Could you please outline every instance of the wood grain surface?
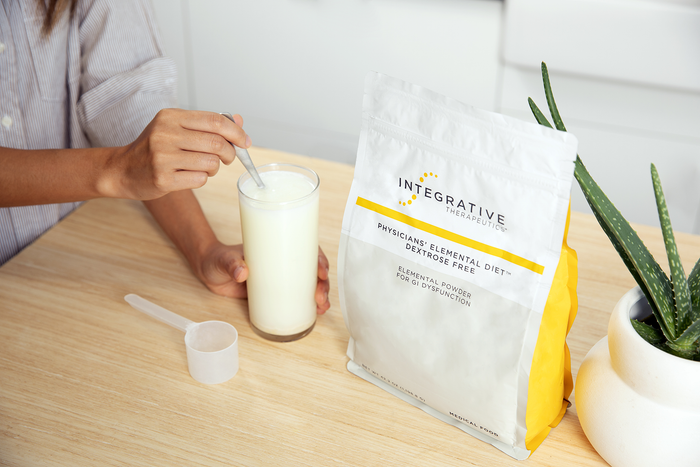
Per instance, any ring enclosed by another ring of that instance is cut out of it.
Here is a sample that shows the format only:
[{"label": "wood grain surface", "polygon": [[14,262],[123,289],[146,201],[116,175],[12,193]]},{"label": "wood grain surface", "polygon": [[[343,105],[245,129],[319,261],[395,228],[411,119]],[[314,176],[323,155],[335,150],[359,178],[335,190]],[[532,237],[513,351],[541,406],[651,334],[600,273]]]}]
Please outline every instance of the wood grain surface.
[{"label": "wood grain surface", "polygon": [[[271,343],[257,336],[249,326],[246,302],[212,295],[191,273],[183,257],[159,229],[141,203],[122,200],[95,200],[88,202],[0,269],[0,464],[15,466],[340,466],[589,466],[606,465],[583,436],[574,405],[537,451],[527,461],[517,461],[347,372],[347,333],[338,303],[336,263],[342,217],[353,174],[353,167],[254,147],[250,152],[257,164],[282,161],[308,166],[319,173],[321,180],[320,244],[331,261],[331,309],[320,317],[311,335],[292,343]],[[569,337],[574,373],[592,345],[605,335],[610,312],[619,298],[635,284],[591,215],[573,213],[569,238],[579,257],[579,313]],[[203,385],[192,379],[187,371],[184,334],[131,308],[122,297],[132,292],[197,322],[215,319],[231,322],[239,331],[240,370],[232,380],[220,385]],[[237,161],[214,177],[196,194],[220,240],[236,244],[241,240],[236,182],[243,169]],[[679,234],[680,251],[688,271],[700,253],[700,237]],[[637,225],[640,234],[657,258],[664,259],[660,230]]]}]

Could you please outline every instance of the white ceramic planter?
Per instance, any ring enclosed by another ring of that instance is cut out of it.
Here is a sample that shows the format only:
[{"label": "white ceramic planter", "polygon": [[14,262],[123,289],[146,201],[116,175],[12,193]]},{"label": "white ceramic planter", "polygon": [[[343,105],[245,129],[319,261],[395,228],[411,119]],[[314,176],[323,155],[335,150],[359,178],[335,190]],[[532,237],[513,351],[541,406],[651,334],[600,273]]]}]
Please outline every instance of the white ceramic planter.
[{"label": "white ceramic planter", "polygon": [[631,466],[638,467],[653,466],[696,467],[700,465],[700,363],[679,358],[655,348],[640,337],[629,322],[630,317],[643,317],[650,313],[648,303],[639,288],[634,288],[622,297],[613,311],[608,328],[608,336],[600,341],[589,351],[578,372],[575,390],[576,409],[584,432],[597,452],[613,467]]}]

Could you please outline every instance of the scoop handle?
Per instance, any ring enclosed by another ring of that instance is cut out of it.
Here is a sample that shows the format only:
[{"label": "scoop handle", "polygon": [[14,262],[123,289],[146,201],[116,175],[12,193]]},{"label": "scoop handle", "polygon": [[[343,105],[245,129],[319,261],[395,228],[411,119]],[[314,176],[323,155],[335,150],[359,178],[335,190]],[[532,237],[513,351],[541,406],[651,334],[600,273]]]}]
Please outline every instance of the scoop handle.
[{"label": "scoop handle", "polygon": [[157,305],[135,294],[127,294],[124,298],[132,307],[181,331],[186,332],[188,327],[194,324],[194,322]]}]

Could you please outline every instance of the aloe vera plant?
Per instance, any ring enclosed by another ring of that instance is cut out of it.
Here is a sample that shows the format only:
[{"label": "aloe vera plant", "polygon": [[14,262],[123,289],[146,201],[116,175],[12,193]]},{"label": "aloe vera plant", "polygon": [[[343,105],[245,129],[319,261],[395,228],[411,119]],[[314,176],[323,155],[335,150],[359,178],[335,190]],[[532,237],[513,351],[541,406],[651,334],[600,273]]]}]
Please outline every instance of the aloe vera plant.
[{"label": "aloe vera plant", "polygon": [[[652,345],[673,355],[692,360],[700,361],[700,259],[687,277],[680,260],[659,176],[655,166],[651,164],[651,174],[659,217],[669,264],[670,278],[666,274],[634,230],[590,175],[579,156],[577,155],[574,175],[597,220],[648,300],[654,317],[643,322],[632,319],[632,324],[640,336]],[[553,96],[546,64],[542,62],[542,76],[547,104],[556,129],[566,131]],[[538,123],[553,128],[550,123],[531,98],[528,98],[529,105]]]}]

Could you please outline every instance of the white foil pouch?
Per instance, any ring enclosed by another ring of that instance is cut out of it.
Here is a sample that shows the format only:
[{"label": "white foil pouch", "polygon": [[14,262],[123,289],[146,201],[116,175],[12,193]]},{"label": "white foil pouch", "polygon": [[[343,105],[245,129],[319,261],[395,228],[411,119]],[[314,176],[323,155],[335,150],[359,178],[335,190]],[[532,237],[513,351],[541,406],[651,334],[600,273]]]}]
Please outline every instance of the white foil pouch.
[{"label": "white foil pouch", "polygon": [[[573,135],[478,109],[415,85],[372,72],[366,77],[362,127],[353,182],[344,215],[338,262],[340,302],[350,338],[347,351],[349,371],[519,459],[528,457],[563,416],[572,387],[565,338],[575,316],[575,253],[564,244],[577,143]],[[557,269],[564,282],[554,280]]]}]

